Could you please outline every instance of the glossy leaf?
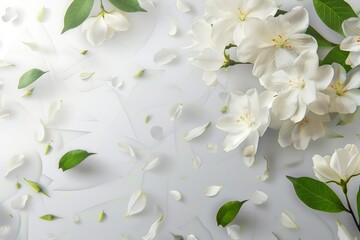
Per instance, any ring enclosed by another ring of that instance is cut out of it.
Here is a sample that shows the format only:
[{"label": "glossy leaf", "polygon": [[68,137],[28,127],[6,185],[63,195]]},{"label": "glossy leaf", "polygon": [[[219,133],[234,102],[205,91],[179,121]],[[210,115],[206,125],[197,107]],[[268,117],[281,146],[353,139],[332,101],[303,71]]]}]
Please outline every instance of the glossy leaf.
[{"label": "glossy leaf", "polygon": [[335,31],[343,35],[342,26],[343,21],[349,18],[358,16],[356,14],[350,5],[345,1],[339,0],[313,0],[313,4],[316,11],[321,20],[330,28]]},{"label": "glossy leaf", "polygon": [[341,65],[345,68],[347,72],[351,70],[351,67],[345,63],[347,58],[349,54],[349,52],[342,51],[338,45],[337,47],[333,48],[322,61],[321,64],[322,65],[327,64],[331,64],[335,62],[340,64]]},{"label": "glossy leaf", "polygon": [[239,201],[231,201],[223,205],[219,210],[217,214],[216,221],[217,219],[217,224],[222,226],[225,227],[234,220],[240,210],[240,209],[245,202],[247,202],[247,200],[241,202]]},{"label": "glossy leaf", "polygon": [[70,5],[65,14],[64,21],[64,27],[62,31],[62,33],[63,33],[69,30],[77,27],[83,23],[88,17],[89,16],[94,4],[94,0],[74,0]]},{"label": "glossy leaf", "polygon": [[326,39],[311,26],[309,26],[306,32],[306,34],[308,34],[312,36],[317,40],[319,48],[320,47],[335,47],[336,45],[336,44],[331,42]]},{"label": "glossy leaf", "polygon": [[18,86],[18,89],[22,89],[28,86],[33,83],[37,80],[43,75],[46,73],[46,72],[39,69],[31,69],[23,74],[20,78]]},{"label": "glossy leaf", "polygon": [[336,213],[346,211],[346,209],[339,198],[333,190],[329,186],[322,182],[308,177],[295,178],[287,176],[287,177],[292,183],[295,189],[296,193],[300,200],[304,203],[309,207],[313,209],[325,212]]},{"label": "glossy leaf", "polygon": [[146,12],[139,4],[138,0],[109,0],[115,7],[122,11],[127,12]]},{"label": "glossy leaf", "polygon": [[87,151],[81,150],[73,150],[68,152],[60,159],[59,164],[59,168],[60,168],[64,171],[66,171],[73,168],[79,164],[83,161],[88,157],[96,153],[88,153]]}]

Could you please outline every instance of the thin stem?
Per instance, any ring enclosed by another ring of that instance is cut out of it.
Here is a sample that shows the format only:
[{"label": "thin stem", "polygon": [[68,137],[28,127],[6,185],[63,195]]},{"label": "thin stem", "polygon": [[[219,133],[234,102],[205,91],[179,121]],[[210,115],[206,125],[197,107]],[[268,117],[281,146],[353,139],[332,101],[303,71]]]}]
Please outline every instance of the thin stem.
[{"label": "thin stem", "polygon": [[346,200],[348,208],[349,211],[348,211],[351,215],[359,232],[360,232],[360,225],[357,220],[353,210],[350,203],[347,192],[347,183],[345,183],[342,187]]},{"label": "thin stem", "polygon": [[103,1],[104,0],[100,0],[100,7],[102,11],[106,12],[104,8]]}]

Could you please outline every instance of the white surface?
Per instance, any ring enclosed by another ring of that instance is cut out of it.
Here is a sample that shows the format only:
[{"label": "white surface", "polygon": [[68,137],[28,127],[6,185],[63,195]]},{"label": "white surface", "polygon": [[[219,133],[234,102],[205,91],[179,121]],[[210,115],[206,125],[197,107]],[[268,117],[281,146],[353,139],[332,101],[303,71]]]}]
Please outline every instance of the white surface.
[{"label": "white surface", "polygon": [[[346,137],[342,139],[323,139],[311,144],[307,151],[297,151],[292,148],[282,149],[277,142],[277,132],[269,130],[261,140],[255,165],[249,170],[242,162],[239,151],[224,153],[221,147],[225,134],[212,125],[202,136],[190,142],[182,141],[184,133],[209,121],[215,122],[221,115],[224,92],[255,87],[261,90],[256,78],[251,75],[251,66],[240,66],[223,71],[219,76],[220,84],[214,88],[207,88],[201,80],[201,72],[191,67],[186,60],[194,54],[181,49],[191,43],[186,34],[194,17],[203,13],[203,1],[188,1],[194,11],[183,14],[176,9],[176,0],[158,0],[156,9],[146,4],[149,13],[128,14],[132,26],[128,32],[120,33],[100,47],[90,47],[79,27],[61,35],[63,14],[71,1],[43,0],[1,0],[0,5],[1,14],[10,6],[14,6],[20,15],[16,21],[9,23],[0,22],[0,58],[15,64],[15,67],[1,69],[0,81],[5,83],[1,90],[1,106],[11,112],[11,117],[0,121],[0,170],[6,172],[6,160],[16,154],[25,154],[26,166],[16,170],[19,182],[23,177],[40,181],[52,198],[48,198],[34,193],[25,186],[19,192],[15,188],[16,178],[0,179],[0,225],[11,225],[11,232],[7,239],[59,239],[76,240],[119,239],[123,233],[131,240],[138,240],[147,233],[151,225],[163,211],[164,220],[159,229],[157,239],[171,239],[169,232],[185,235],[193,234],[200,240],[218,240],[229,239],[225,229],[217,226],[215,216],[220,206],[227,201],[249,199],[256,190],[264,191],[270,199],[263,205],[256,206],[249,202],[244,206],[235,222],[241,225],[243,239],[274,239],[272,231],[283,239],[336,239],[336,219],[341,220],[355,236],[357,232],[350,217],[345,214],[326,214],[310,210],[298,200],[290,183],[284,176],[313,176],[311,157],[316,153],[323,155],[330,154],[338,147],[342,147],[347,143],[360,143],[355,134],[360,133],[360,123],[331,128]],[[17,82],[22,73],[34,67],[50,71],[36,85],[33,95],[28,98],[21,98],[24,92],[17,89]],[[77,148],[97,153],[76,168],[64,173],[58,169],[58,160],[65,152]],[[44,143],[35,142],[35,132],[39,119],[45,119],[48,105],[62,99],[62,106],[55,121],[47,126],[47,135]],[[285,1],[284,10],[302,3],[308,8],[313,26],[330,39],[335,41],[342,38],[327,29],[315,15],[310,1]],[[128,201],[132,193],[140,189],[144,191],[148,199],[145,211],[130,217],[125,217]],[[179,55],[170,65],[158,66],[153,61],[154,54],[164,47],[172,49]],[[281,224],[280,217],[282,211],[289,211],[295,214],[300,230],[285,229]],[[27,209],[19,212],[11,209],[10,204],[13,199],[24,194],[31,194]],[[141,170],[147,155],[155,151],[160,157],[158,165],[145,173]],[[181,102],[184,107],[181,117],[174,122],[169,121],[168,109]],[[121,141],[128,143],[135,149],[138,159],[133,159],[120,151],[118,145]],[[265,163],[261,158],[264,154],[269,161],[270,179],[265,183],[256,178],[264,172]],[[205,196],[205,188],[214,185],[224,186],[217,196],[210,198]],[[63,218],[49,223],[37,218],[49,213],[57,215]],[[45,23],[36,22],[36,13],[42,6],[46,7]],[[168,36],[172,21],[178,22],[180,32],[174,37]],[[124,81],[124,87],[115,90],[110,84],[114,76]],[[22,41],[35,42],[39,47],[40,51],[31,51]],[[182,193],[182,201],[176,201],[169,193],[172,189]],[[136,71],[143,68],[147,69],[143,78],[136,79],[132,77]],[[194,169],[192,159],[197,156],[203,161],[199,170]],[[103,209],[108,214],[104,222],[98,224],[97,217]],[[84,72],[95,72],[93,77],[85,81],[78,76]],[[43,154],[46,145],[51,139],[54,150],[47,155]],[[209,143],[218,145],[218,153],[209,153],[207,147]],[[354,199],[357,187],[354,181],[349,191]],[[80,215],[80,224],[73,223],[73,213]],[[86,57],[78,53],[84,49],[90,50]],[[150,123],[145,124],[146,115],[151,115]],[[15,218],[7,218],[10,212]]]}]

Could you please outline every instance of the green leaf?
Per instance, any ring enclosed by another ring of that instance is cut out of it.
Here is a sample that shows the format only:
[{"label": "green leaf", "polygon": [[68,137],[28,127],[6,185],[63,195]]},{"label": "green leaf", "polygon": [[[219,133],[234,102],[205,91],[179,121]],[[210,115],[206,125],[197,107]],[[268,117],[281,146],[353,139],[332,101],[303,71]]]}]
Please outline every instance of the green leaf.
[{"label": "green leaf", "polygon": [[360,186],[359,184],[359,189],[357,195],[357,206],[358,216],[359,218],[357,219],[360,219]]},{"label": "green leaf", "polygon": [[45,72],[39,69],[32,69],[26,72],[21,76],[19,80],[18,89],[20,89],[24,88],[28,86],[34,82],[38,79],[43,75],[47,72]]},{"label": "green leaf", "polygon": [[103,209],[99,214],[98,218],[98,222],[103,222],[106,216],[106,214]]},{"label": "green leaf", "polygon": [[89,16],[94,4],[94,0],[74,0],[70,5],[65,14],[64,21],[64,27],[61,33],[63,33],[69,30],[77,27],[83,23],[88,17]]},{"label": "green leaf", "polygon": [[339,46],[337,46],[331,50],[326,57],[322,60],[321,65],[327,64],[331,64],[335,62],[338,63],[344,67],[347,72],[351,70],[352,68],[348,65],[345,63],[347,58],[349,54],[349,52],[342,51]]},{"label": "green leaf", "polygon": [[51,214],[47,214],[45,215],[44,215],[40,217],[39,218],[43,220],[50,221],[52,221],[59,218],[59,217],[56,216]]},{"label": "green leaf", "polygon": [[309,26],[306,32],[306,34],[308,34],[312,36],[317,40],[319,48],[320,47],[332,47],[336,46],[336,44],[331,42],[326,39],[311,26]]},{"label": "green leaf", "polygon": [[240,210],[240,209],[245,202],[247,202],[247,200],[241,202],[239,201],[231,201],[223,205],[219,210],[217,214],[216,221],[217,219],[217,224],[222,226],[225,227],[234,220]]},{"label": "green leaf", "polygon": [[76,166],[86,159],[88,157],[96,153],[88,153],[87,151],[81,150],[73,150],[68,152],[60,159],[59,164],[59,168],[60,168],[64,171],[74,168]]},{"label": "green leaf", "polygon": [[292,183],[295,189],[296,193],[300,200],[304,203],[309,207],[313,209],[325,212],[336,213],[348,210],[344,206],[339,198],[333,190],[329,186],[322,182],[308,177],[295,178],[288,176],[287,177]]},{"label": "green leaf", "polygon": [[122,11],[127,12],[146,12],[139,4],[138,0],[109,0],[115,7]]},{"label": "green leaf", "polygon": [[352,8],[346,1],[342,0],[313,0],[313,4],[316,11],[321,20],[330,28],[335,31],[343,35],[342,26],[343,21],[352,17],[358,17]]}]

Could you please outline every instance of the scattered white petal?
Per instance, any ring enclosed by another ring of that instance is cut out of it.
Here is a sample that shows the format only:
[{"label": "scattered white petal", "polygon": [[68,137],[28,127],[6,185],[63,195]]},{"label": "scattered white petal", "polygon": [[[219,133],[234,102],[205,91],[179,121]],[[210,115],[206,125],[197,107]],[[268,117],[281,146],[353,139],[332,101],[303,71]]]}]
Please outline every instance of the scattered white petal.
[{"label": "scattered white petal", "polygon": [[299,227],[295,220],[295,217],[290,213],[286,211],[285,211],[281,213],[281,222],[284,227],[294,229],[299,229]]},{"label": "scattered white petal", "polygon": [[176,53],[172,50],[167,48],[164,48],[155,53],[154,57],[154,61],[156,64],[163,65],[167,64],[173,61],[177,57]]},{"label": "scattered white petal", "polygon": [[3,68],[1,67],[5,67],[16,66],[14,64],[6,62],[7,61],[0,60],[0,67]]},{"label": "scattered white petal", "polygon": [[154,153],[150,153],[145,162],[142,168],[143,171],[148,171],[154,168],[158,164],[159,160],[160,159],[158,154],[153,152]]},{"label": "scattered white petal", "polygon": [[4,119],[10,116],[10,112],[6,110],[0,110],[0,119]]},{"label": "scattered white petal", "polygon": [[20,196],[16,198],[11,202],[11,206],[12,208],[17,210],[21,210],[25,208],[28,200],[29,200],[30,196],[28,195],[23,195],[21,196]]},{"label": "scattered white petal", "polygon": [[257,180],[258,178],[259,180],[264,182],[265,181],[269,178],[269,174],[268,163],[267,159],[264,157],[263,158],[265,162],[265,169],[262,175],[257,176]]},{"label": "scattered white petal", "polygon": [[182,0],[177,0],[177,7],[179,11],[183,13],[187,13],[191,11],[191,9],[190,5],[186,2]]},{"label": "scattered white petal", "polygon": [[185,141],[190,141],[202,135],[210,125],[211,123],[210,121],[208,122],[204,125],[193,129],[186,133],[183,138],[184,138]]},{"label": "scattered white petal", "polygon": [[168,33],[170,36],[175,36],[177,34],[178,28],[177,24],[174,22],[172,22],[170,26],[170,29]]},{"label": "scattered white petal", "polygon": [[253,195],[251,196],[250,200],[256,205],[260,205],[264,203],[268,200],[268,195],[261,191],[256,190],[258,191],[255,191]]},{"label": "scattered white petal", "polygon": [[17,19],[18,18],[18,14],[15,8],[11,7],[9,7],[5,9],[5,13],[2,17],[2,20],[5,22],[11,22]]},{"label": "scattered white petal", "polygon": [[170,192],[169,190],[169,193],[175,200],[180,201],[182,198],[182,196],[180,192],[175,190],[171,190]]},{"label": "scattered white petal", "polygon": [[219,194],[219,193],[223,187],[224,186],[211,186],[207,188],[206,187],[205,194],[208,197],[213,197]]},{"label": "scattered white petal", "polygon": [[82,80],[87,80],[92,77],[95,73],[96,72],[84,72],[79,75]]},{"label": "scattered white petal", "polygon": [[45,7],[41,7],[38,11],[37,16],[38,17],[36,17],[39,22],[43,22],[44,21],[44,17],[46,12],[46,8]]},{"label": "scattered white petal", "polygon": [[218,83],[217,76],[215,72],[211,71],[204,71],[203,76],[202,74],[202,79],[206,86],[211,87],[213,87],[217,85]]},{"label": "scattered white petal", "polygon": [[227,234],[229,235],[232,240],[237,240],[241,239],[240,234],[241,236],[240,230],[240,226],[238,225],[232,224],[234,225],[230,225],[226,227]]},{"label": "scattered white petal", "polygon": [[338,234],[339,240],[357,240],[357,238],[352,236],[351,235],[346,228],[341,222],[337,221],[336,221],[338,228]]},{"label": "scattered white petal", "polygon": [[11,157],[8,162],[8,169],[5,175],[5,177],[9,175],[11,172],[20,167],[25,163],[25,156],[22,154],[18,154]]},{"label": "scattered white petal", "polygon": [[189,234],[187,237],[187,240],[198,240],[198,238],[196,238],[193,234]]},{"label": "scattered white petal", "polygon": [[55,118],[57,114],[60,110],[61,109],[62,101],[54,101],[56,102],[52,102],[48,107],[46,123],[48,124],[52,122]]},{"label": "scattered white petal", "polygon": [[157,231],[157,230],[159,226],[163,220],[163,215],[161,215],[151,226],[148,233],[146,234],[148,235],[143,236],[142,239],[145,240],[152,240],[156,237]]},{"label": "scattered white petal", "polygon": [[8,226],[0,226],[0,237],[4,237],[9,234],[10,230],[10,227]]},{"label": "scattered white petal", "polygon": [[77,214],[73,214],[73,219],[74,223],[78,223],[76,224],[80,223],[81,220],[79,215]]},{"label": "scattered white petal", "polygon": [[200,168],[202,164],[202,160],[198,157],[194,157],[192,160],[194,169],[199,169]]},{"label": "scattered white petal", "polygon": [[122,88],[124,84],[124,81],[123,80],[118,78],[119,77],[115,77],[111,80],[110,84],[113,88],[118,89]]},{"label": "scattered white petal", "polygon": [[23,41],[22,43],[28,47],[31,49],[29,50],[35,51],[39,50],[39,46],[34,42],[29,42]]},{"label": "scattered white petal", "polygon": [[41,120],[39,120],[38,125],[35,132],[35,138],[37,142],[43,142],[45,138],[45,133],[46,131],[44,126]]},{"label": "scattered white petal", "polygon": [[128,206],[126,216],[130,216],[139,213],[144,210],[147,200],[145,195],[141,190],[137,190],[139,191],[136,191],[132,194],[128,203]]},{"label": "scattered white petal", "polygon": [[183,104],[179,103],[175,105],[169,110],[169,113],[170,121],[174,121],[178,119],[181,115],[183,110]]},{"label": "scattered white petal", "polygon": [[218,146],[215,144],[207,144],[207,148],[209,152],[210,153],[214,154],[217,153],[218,149]]},{"label": "scattered white petal", "polygon": [[130,157],[135,158],[136,158],[135,152],[134,150],[129,144],[125,143],[118,143],[118,146],[121,152],[122,152],[129,155]]}]

